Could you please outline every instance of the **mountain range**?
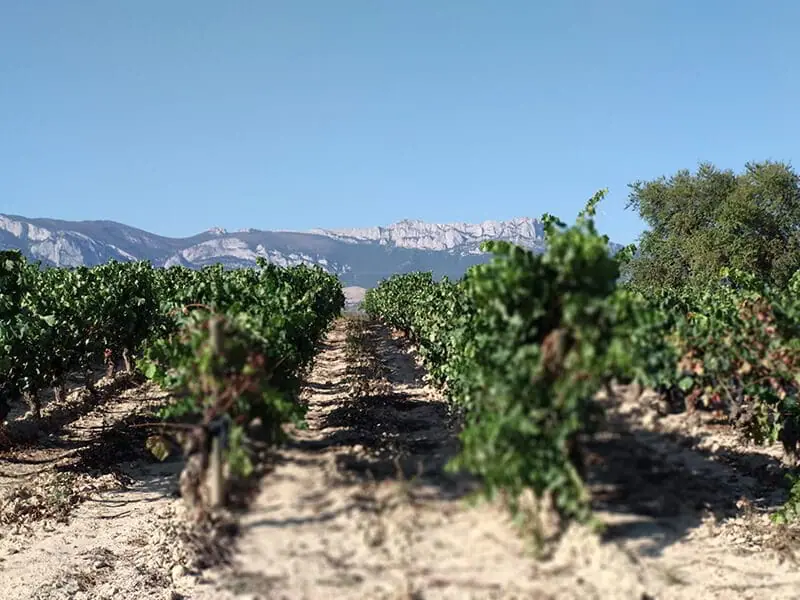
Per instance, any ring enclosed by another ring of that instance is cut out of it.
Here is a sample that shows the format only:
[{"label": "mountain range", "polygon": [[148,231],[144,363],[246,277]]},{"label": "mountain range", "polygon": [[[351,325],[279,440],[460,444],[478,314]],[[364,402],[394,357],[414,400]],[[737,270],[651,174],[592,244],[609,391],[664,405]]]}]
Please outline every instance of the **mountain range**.
[{"label": "mountain range", "polygon": [[[258,256],[280,265],[315,264],[339,276],[345,286],[371,287],[392,274],[416,271],[432,271],[436,277],[447,276],[458,279],[470,266],[487,261],[487,256],[478,249],[482,241],[494,239],[510,241],[540,252],[545,244],[543,226],[537,219],[521,218],[505,221],[488,221],[478,224],[457,223],[434,224],[416,220],[404,220],[388,226],[357,229],[315,229],[307,232],[246,229],[235,231],[214,228],[187,238],[164,237],[112,221],[71,221],[0,214],[0,249],[19,249],[28,257],[51,266],[92,266],[113,259],[121,261],[148,260],[156,266],[182,265],[193,268],[220,262],[227,267],[253,266]],[[612,243],[613,251],[621,246]]]}]

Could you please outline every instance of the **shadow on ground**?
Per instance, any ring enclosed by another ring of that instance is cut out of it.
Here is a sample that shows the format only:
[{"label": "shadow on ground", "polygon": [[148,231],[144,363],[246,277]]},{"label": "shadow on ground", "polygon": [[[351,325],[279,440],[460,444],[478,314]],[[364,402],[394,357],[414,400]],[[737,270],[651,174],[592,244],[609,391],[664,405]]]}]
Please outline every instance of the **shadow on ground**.
[{"label": "shadow on ground", "polygon": [[[141,384],[144,380],[141,376],[122,373],[92,393],[81,387],[79,393],[60,403],[53,406],[49,402],[44,403],[45,413],[40,420],[24,419],[12,421],[2,426],[3,432],[0,443],[0,450],[20,449],[43,446],[42,435],[56,436],[62,433],[67,425],[112,399],[124,390],[133,388]],[[46,439],[44,445],[48,444]]]},{"label": "shadow on ground", "polygon": [[604,534],[605,539],[647,539],[641,553],[657,557],[665,548],[685,537],[688,532],[698,527],[710,515],[719,523],[743,515],[745,511],[765,512],[779,506],[787,497],[786,475],[789,471],[780,460],[762,453],[721,449],[714,452],[697,448],[701,438],[697,436],[639,430],[627,431],[615,426],[611,431],[596,436],[587,443],[588,467],[587,482],[592,490],[594,510],[626,518],[609,525]]}]

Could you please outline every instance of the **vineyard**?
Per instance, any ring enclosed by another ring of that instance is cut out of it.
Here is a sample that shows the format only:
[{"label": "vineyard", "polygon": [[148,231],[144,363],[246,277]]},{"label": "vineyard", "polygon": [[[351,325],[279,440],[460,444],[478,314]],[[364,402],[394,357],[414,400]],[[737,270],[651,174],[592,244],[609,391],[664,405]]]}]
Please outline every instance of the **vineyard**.
[{"label": "vineyard", "polygon": [[[475,267],[460,282],[434,282],[428,274],[397,275],[366,294],[366,312],[411,336],[437,385],[441,386],[466,415],[462,453],[454,464],[481,476],[490,497],[497,491],[505,492],[515,513],[519,494],[530,488],[538,496],[552,492],[558,512],[568,519],[590,520],[590,499],[582,479],[585,469],[580,437],[597,432],[600,414],[594,397],[615,382],[651,388],[693,411],[701,407],[729,416],[746,437],[760,444],[779,440],[793,463],[800,438],[800,408],[797,403],[800,363],[800,271],[784,289],[772,288],[741,272],[721,271],[719,287],[702,293],[648,294],[632,286],[618,285],[622,265],[633,258],[630,247],[614,258],[608,254],[608,239],[597,234],[592,217],[602,192],[591,200],[572,228],[553,218],[546,219],[548,250],[540,256],[502,241],[483,244],[496,257],[487,265]],[[774,516],[779,522],[795,517],[793,501]]]},{"label": "vineyard", "polygon": [[[249,455],[242,446],[244,429],[257,419],[264,425],[265,440],[275,442],[281,439],[283,423],[302,419],[302,406],[296,400],[301,378],[313,357],[318,342],[343,305],[344,297],[337,278],[310,268],[281,269],[261,262],[259,270],[224,271],[220,266],[197,271],[179,268],[158,270],[145,263],[111,263],[91,269],[41,269],[15,252],[5,252],[0,260],[4,290],[0,334],[2,377],[1,415],[4,420],[14,404],[24,399],[34,420],[41,419],[41,392],[51,388],[56,402],[64,401],[67,379],[83,375],[87,393],[96,396],[95,375],[99,369],[111,377],[120,365],[128,375],[136,370],[174,396],[159,412],[165,422],[194,426],[184,443],[202,449],[214,439],[225,439],[225,462],[234,475],[245,475],[252,470]],[[201,493],[208,453],[194,451],[203,458],[194,483],[182,491],[188,498]],[[148,440],[154,451],[166,452],[167,443],[154,436]],[[23,442],[12,429],[6,434],[5,445]]]},{"label": "vineyard", "polygon": [[[92,268],[44,269],[11,250],[0,254],[0,429],[0,459],[29,479],[41,476],[30,467],[72,444],[93,460],[92,489],[77,494],[74,479],[42,493],[0,478],[10,491],[0,498],[0,549],[15,543],[15,551],[0,559],[16,598],[143,598],[166,589],[170,598],[286,597],[389,598],[655,598],[726,597],[745,589],[749,598],[791,598],[800,580],[775,565],[795,557],[800,485],[793,475],[800,430],[797,375],[800,359],[800,273],[771,282],[740,269],[721,269],[707,288],[660,288],[626,276],[636,249],[610,254],[608,239],[597,232],[593,216],[602,193],[591,199],[572,227],[546,215],[547,250],[540,255],[507,242],[484,243],[492,258],[457,281],[435,280],[429,272],[394,275],[366,293],[361,312],[342,315],[346,297],[336,277],[309,267],[280,268],[260,260],[257,269],[157,269],[146,263],[110,263]],[[45,548],[76,533],[32,529],[34,522],[73,524],[100,518],[87,507],[91,497],[116,498],[124,489],[138,499],[130,521],[107,526],[106,553],[91,575],[60,569],[44,586],[29,565],[45,557]],[[170,475],[186,514],[118,465],[177,465]],[[99,564],[105,561],[127,571],[127,584]],[[144,560],[127,548],[158,546]],[[467,509],[461,500],[482,496],[488,501]],[[97,415],[117,402],[119,418]],[[96,482],[113,474],[108,490]],[[160,505],[159,520],[146,501]],[[751,583],[759,570],[761,593]]]}]

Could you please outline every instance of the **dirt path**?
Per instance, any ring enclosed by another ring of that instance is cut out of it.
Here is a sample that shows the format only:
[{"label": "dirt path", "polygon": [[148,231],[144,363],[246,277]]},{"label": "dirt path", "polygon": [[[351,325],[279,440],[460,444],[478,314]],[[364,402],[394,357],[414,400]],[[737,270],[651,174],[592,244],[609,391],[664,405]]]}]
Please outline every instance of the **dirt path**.
[{"label": "dirt path", "polygon": [[[307,383],[308,429],[296,432],[294,444],[280,451],[242,521],[233,566],[200,572],[195,558],[187,554],[180,502],[174,498],[178,462],[159,464],[129,449],[143,445],[129,425],[147,401],[157,401],[156,389],[135,386],[67,423],[58,434],[14,455],[4,455],[0,483],[8,490],[33,489],[35,494],[18,494],[20,507],[34,516],[30,530],[0,523],[0,599],[194,598],[200,600],[311,599],[598,599],[798,598],[800,571],[793,555],[800,538],[796,528],[779,528],[768,522],[767,511],[784,500],[781,483],[786,469],[776,448],[758,449],[743,445],[727,427],[710,422],[708,416],[669,415],[654,395],[634,396],[630,389],[620,388],[608,399],[609,427],[589,443],[589,478],[598,514],[608,527],[601,538],[580,527],[571,527],[548,561],[536,562],[501,507],[485,503],[471,509],[463,501],[476,482],[443,472],[443,466],[457,449],[456,428],[445,401],[423,381],[423,374],[406,342],[383,328],[352,318],[339,320],[327,339]],[[97,429],[104,419],[118,428]],[[12,512],[0,507],[0,519]]]}]

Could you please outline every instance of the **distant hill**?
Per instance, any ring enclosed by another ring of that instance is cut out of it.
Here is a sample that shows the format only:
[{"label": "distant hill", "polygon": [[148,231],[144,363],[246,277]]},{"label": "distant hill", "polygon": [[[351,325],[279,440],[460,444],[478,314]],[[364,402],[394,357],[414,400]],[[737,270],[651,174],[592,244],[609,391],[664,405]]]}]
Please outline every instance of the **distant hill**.
[{"label": "distant hill", "polygon": [[436,224],[407,220],[385,227],[339,230],[316,229],[309,232],[269,231],[250,229],[231,232],[220,229],[212,229],[187,238],[168,238],[111,221],[68,221],[0,214],[0,249],[19,249],[27,256],[48,265],[61,266],[95,265],[114,259],[122,261],[149,260],[156,266],[182,265],[195,268],[219,262],[228,267],[253,266],[258,256],[278,265],[314,264],[338,275],[346,286],[370,287],[391,274],[418,271],[432,271],[436,277],[458,278],[471,266],[485,261],[487,257],[478,248],[482,241],[496,239],[511,241],[538,251],[544,250],[543,226],[538,220],[529,218],[471,224],[462,223]]}]

